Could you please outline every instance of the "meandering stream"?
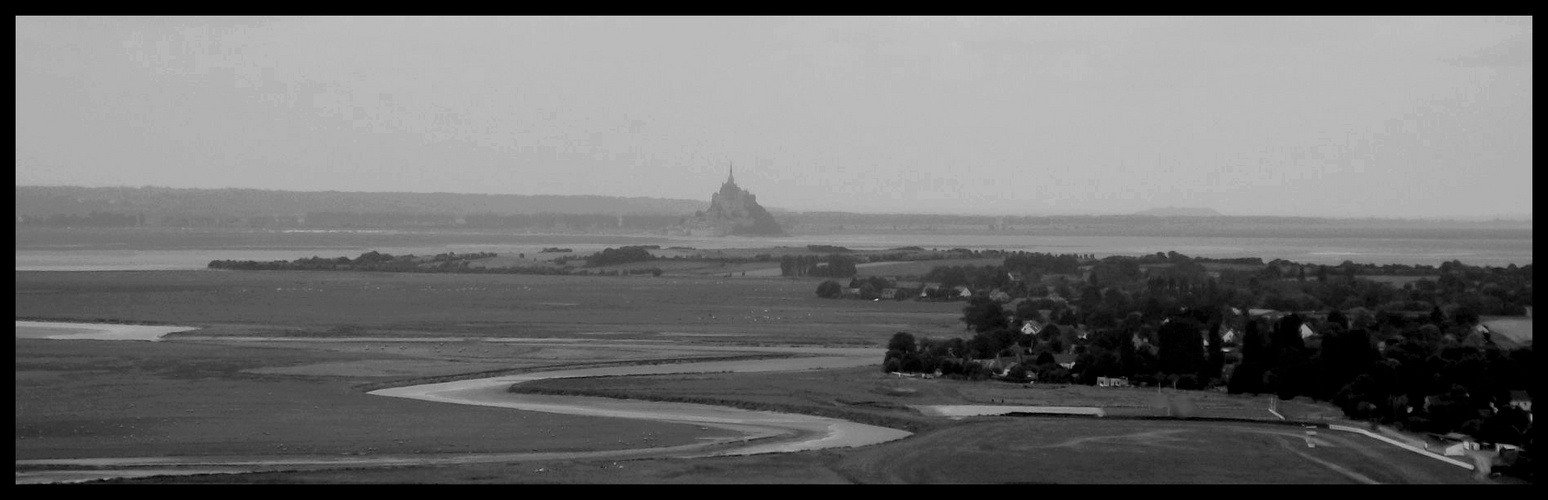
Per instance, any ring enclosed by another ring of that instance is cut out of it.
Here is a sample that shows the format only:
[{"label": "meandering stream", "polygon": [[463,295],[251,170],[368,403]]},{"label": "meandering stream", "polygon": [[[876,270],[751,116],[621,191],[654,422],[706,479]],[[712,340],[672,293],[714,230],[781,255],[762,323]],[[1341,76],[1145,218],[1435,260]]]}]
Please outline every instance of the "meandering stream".
[{"label": "meandering stream", "polygon": [[[907,437],[909,432],[830,418],[696,404],[640,401],[606,398],[517,394],[506,391],[513,384],[550,378],[688,373],[785,371],[844,368],[874,364],[882,352],[876,348],[735,347],[647,344],[628,344],[633,347],[791,354],[801,357],[755,360],[698,362],[560,370],[383,389],[369,392],[378,396],[566,414],[657,420],[739,431],[741,437],[706,440],[702,443],[670,447],[585,452],[480,454],[432,457],[207,457],[157,457],[97,459],[17,460],[17,466],[92,466],[100,469],[17,472],[17,483],[86,481],[94,479],[182,474],[235,473],[292,468],[344,467],[495,462],[545,459],[665,457],[694,457],[800,451],[877,444]],[[123,335],[129,329],[123,325],[17,322],[17,336],[31,338],[83,338],[153,340],[158,337]],[[162,335],[178,329],[161,326]]]}]

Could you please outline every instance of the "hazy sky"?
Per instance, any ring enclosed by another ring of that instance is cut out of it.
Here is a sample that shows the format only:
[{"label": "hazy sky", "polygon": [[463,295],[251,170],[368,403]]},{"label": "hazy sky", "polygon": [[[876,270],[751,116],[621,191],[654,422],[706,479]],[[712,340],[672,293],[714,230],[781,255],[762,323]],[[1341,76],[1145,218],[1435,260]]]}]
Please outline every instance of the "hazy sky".
[{"label": "hazy sky", "polygon": [[710,18],[332,18],[18,18],[16,22],[16,180],[18,185],[136,186],[637,196],[709,200],[734,161],[738,182],[768,206],[796,210],[1018,214],[1123,213],[1165,206],[1210,207],[1227,214],[1409,217],[1529,214],[1532,207],[1532,20],[1528,18],[1110,18]]}]

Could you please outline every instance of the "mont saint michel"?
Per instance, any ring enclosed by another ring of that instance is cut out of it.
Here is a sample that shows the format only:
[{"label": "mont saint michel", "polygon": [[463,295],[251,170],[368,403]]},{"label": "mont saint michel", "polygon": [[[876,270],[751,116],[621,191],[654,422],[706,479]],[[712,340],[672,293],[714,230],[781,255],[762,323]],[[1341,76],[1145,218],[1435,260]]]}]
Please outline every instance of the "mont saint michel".
[{"label": "mont saint michel", "polygon": [[749,236],[780,236],[786,233],[768,211],[758,204],[755,196],[735,183],[734,176],[734,167],[729,167],[728,178],[718,191],[712,194],[710,206],[707,210],[696,212],[693,218],[687,221],[685,228],[688,233],[706,233],[722,236],[728,235]]},{"label": "mont saint michel", "polygon": [[15,16],[14,483],[21,484],[780,484],[1475,485],[1536,483],[1533,225],[1533,16],[1315,17],[817,16],[92,16]]}]

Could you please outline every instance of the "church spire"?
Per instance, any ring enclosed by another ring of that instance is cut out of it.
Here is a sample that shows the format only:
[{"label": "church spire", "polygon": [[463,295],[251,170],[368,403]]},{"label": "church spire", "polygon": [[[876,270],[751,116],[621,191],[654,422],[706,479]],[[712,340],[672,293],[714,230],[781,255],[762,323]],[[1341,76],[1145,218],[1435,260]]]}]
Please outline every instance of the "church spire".
[{"label": "church spire", "polygon": [[734,162],[728,162],[730,166],[728,168],[729,172],[728,179],[727,183],[734,185]]}]

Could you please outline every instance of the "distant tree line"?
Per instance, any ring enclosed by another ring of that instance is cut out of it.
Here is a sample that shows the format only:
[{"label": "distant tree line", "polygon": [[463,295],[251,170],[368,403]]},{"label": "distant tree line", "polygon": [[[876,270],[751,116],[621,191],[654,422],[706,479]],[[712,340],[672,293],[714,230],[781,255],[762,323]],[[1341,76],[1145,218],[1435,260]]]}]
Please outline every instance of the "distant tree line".
[{"label": "distant tree line", "polygon": [[[1509,349],[1497,347],[1490,335],[1442,314],[1411,320],[1392,315],[1370,328],[1345,329],[1347,318],[1335,310],[1317,324],[1322,333],[1306,338],[1301,327],[1307,320],[1293,313],[1272,321],[1262,318],[1249,319],[1239,340],[1228,343],[1222,337],[1224,314],[1203,310],[1177,311],[1150,325],[1135,312],[1119,327],[1095,329],[1082,338],[1054,323],[1045,324],[1036,335],[1015,331],[1016,318],[994,301],[980,298],[966,304],[962,320],[975,334],[969,339],[919,340],[909,349],[905,331],[895,335],[883,360],[883,370],[929,372],[982,378],[987,375],[961,367],[1012,356],[1020,370],[1008,370],[1005,379],[1094,384],[1097,377],[1129,377],[1138,385],[1162,384],[1186,390],[1224,386],[1229,393],[1271,394],[1287,400],[1301,395],[1336,404],[1351,418],[1372,419],[1422,432],[1463,432],[1484,441],[1528,445],[1532,438],[1530,413],[1512,406],[1513,393],[1525,393],[1534,400],[1537,392],[1531,345]],[[1073,367],[1049,365],[1054,355],[1073,354]],[[1384,338],[1376,332],[1392,327],[1396,321],[1405,333]],[[1240,352],[1227,355],[1226,345],[1240,345]],[[1226,364],[1229,356],[1238,358],[1233,365]]]},{"label": "distant tree line", "polygon": [[649,274],[656,277],[664,273],[662,269],[655,267],[620,270],[597,270],[577,269],[570,266],[542,266],[474,267],[468,265],[469,261],[497,256],[493,253],[455,254],[451,253],[427,257],[408,255],[398,256],[372,251],[353,259],[346,257],[325,258],[317,257],[304,258],[289,261],[215,260],[206,266],[211,269],[238,270],[313,271],[348,271],[489,274],[581,275],[620,276]]},{"label": "distant tree line", "polygon": [[[1463,432],[1484,441],[1515,444],[1529,450],[1532,442],[1530,413],[1512,405],[1521,394],[1536,399],[1531,344],[1517,345],[1479,325],[1483,315],[1521,315],[1532,300],[1532,266],[1480,267],[1452,261],[1433,268],[1384,266],[1387,273],[1433,273],[1400,285],[1363,278],[1367,265],[1313,266],[1284,261],[1210,271],[1205,265],[1219,262],[1170,253],[1133,257],[1119,256],[1088,260],[1044,256],[1008,256],[1005,266],[938,266],[926,277],[985,290],[1011,291],[996,300],[978,292],[964,304],[962,322],[974,334],[968,339],[914,339],[912,349],[901,336],[883,358],[884,371],[938,371],[944,375],[1093,384],[1098,377],[1128,377],[1137,385],[1165,385],[1182,389],[1216,388],[1239,394],[1272,394],[1283,400],[1303,396],[1336,404],[1349,418],[1370,419],[1422,432]],[[1040,326],[1036,334],[1022,334],[1017,328],[1029,322]],[[1027,287],[1028,276],[1051,275]],[[1019,282],[1006,273],[1023,273]],[[1069,366],[1053,362],[1061,356]]]},{"label": "distant tree line", "polygon": [[451,252],[428,257],[419,257],[411,254],[396,256],[375,251],[370,251],[362,254],[353,260],[347,257],[326,258],[316,257],[304,258],[288,261],[215,260],[210,262],[207,267],[211,269],[244,270],[327,270],[350,271],[418,272],[442,272],[467,269],[470,261],[480,259],[495,257],[496,253],[482,252],[466,254]]},{"label": "distant tree line", "polygon": [[780,260],[781,276],[788,276],[797,277],[801,276],[824,277],[851,277],[858,273],[856,265],[857,259],[849,256],[838,254],[830,254],[824,257],[816,255],[783,255]]},{"label": "distant tree line", "polygon": [[644,246],[625,246],[617,248],[607,248],[584,258],[586,265],[592,267],[649,261],[657,258]]}]

